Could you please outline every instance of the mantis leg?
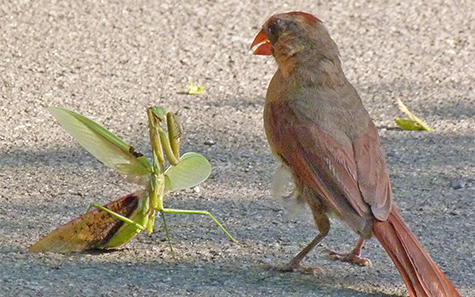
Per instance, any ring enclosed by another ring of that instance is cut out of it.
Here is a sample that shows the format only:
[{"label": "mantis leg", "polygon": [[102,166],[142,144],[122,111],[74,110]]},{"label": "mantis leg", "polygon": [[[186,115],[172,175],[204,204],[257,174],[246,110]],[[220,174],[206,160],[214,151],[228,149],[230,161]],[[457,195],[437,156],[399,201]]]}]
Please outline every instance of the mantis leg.
[{"label": "mantis leg", "polygon": [[167,240],[169,244],[170,249],[173,255],[174,255],[174,253],[171,241],[169,236],[169,232],[167,226],[164,214],[164,212],[161,212],[161,214],[163,221],[164,227],[166,234]]},{"label": "mantis leg", "polygon": [[110,210],[103,206],[95,203],[92,203],[89,207],[86,213],[87,214],[90,210],[93,206],[94,207],[105,212],[129,224],[134,226],[142,231],[146,229],[146,227],[128,218]]},{"label": "mantis leg", "polygon": [[164,209],[159,211],[162,213],[168,213],[187,214],[195,214],[206,215],[210,217],[224,232],[233,242],[238,243],[238,241],[233,238],[227,231],[219,221],[212,216],[208,211],[198,210],[189,210],[171,209]]}]

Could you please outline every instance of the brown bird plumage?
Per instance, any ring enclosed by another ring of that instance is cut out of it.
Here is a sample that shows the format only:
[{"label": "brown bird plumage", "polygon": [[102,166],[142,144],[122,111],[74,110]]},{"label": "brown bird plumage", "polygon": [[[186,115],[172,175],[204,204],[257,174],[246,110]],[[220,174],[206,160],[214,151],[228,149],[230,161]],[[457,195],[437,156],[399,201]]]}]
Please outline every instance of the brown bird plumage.
[{"label": "brown bird plumage", "polygon": [[334,258],[358,263],[364,265],[370,262],[359,255],[365,240],[374,236],[378,239],[397,267],[411,296],[423,297],[459,296],[456,290],[427,253],[404,222],[393,202],[390,182],[377,130],[354,87],[347,80],[342,70],[337,46],[330,37],[322,22],[311,14],[300,12],[291,12],[272,16],[265,24],[253,42],[252,47],[264,41],[253,53],[273,55],[278,65],[278,69],[268,87],[264,111],[264,124],[270,146],[274,154],[292,173],[299,197],[307,203],[312,211],[319,233],[314,240],[286,265],[277,269],[284,271],[298,270],[308,272],[299,262],[326,236],[330,228],[329,215],[335,216],[348,224],[361,238],[352,252],[346,255],[332,253]]}]

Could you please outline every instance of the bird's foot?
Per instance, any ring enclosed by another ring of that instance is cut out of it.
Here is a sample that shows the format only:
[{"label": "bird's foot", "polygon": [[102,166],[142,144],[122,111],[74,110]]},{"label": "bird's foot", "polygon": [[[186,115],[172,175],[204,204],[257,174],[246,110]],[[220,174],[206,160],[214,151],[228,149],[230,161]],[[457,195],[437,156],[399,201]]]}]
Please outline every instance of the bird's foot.
[{"label": "bird's foot", "polygon": [[266,262],[262,262],[262,265],[265,269],[273,271],[284,272],[299,272],[303,274],[313,275],[317,275],[323,273],[323,269],[319,267],[306,267],[302,265],[299,263],[294,263],[290,262],[284,265],[276,265]]},{"label": "bird's foot", "polygon": [[338,260],[357,264],[361,266],[372,266],[372,264],[370,260],[366,258],[362,257],[360,253],[350,252],[351,253],[342,254],[330,251],[329,250],[329,255],[332,260]]}]

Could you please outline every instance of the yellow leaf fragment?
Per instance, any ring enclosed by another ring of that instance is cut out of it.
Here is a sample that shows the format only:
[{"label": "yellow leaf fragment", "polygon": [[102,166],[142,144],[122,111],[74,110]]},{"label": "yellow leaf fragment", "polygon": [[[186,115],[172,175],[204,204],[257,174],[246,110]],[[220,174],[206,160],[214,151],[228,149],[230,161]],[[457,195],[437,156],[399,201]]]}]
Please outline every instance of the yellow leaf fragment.
[{"label": "yellow leaf fragment", "polygon": [[193,82],[189,82],[191,83],[188,86],[188,94],[193,95],[200,95],[205,89],[205,87],[195,85]]},{"label": "yellow leaf fragment", "polygon": [[400,99],[398,99],[397,98],[398,102],[399,109],[403,112],[408,116],[410,120],[404,119],[399,119],[395,120],[396,124],[405,130],[423,130],[431,132],[433,131],[427,124],[418,117],[412,113]]}]

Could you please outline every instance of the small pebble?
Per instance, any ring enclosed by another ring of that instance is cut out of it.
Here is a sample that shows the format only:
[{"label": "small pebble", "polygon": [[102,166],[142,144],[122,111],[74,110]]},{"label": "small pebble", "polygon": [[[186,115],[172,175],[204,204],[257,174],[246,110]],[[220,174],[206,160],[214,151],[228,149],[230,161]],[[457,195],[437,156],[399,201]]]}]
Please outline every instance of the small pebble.
[{"label": "small pebble", "polygon": [[216,144],[217,143],[213,140],[206,140],[204,143],[205,145],[212,146]]}]

